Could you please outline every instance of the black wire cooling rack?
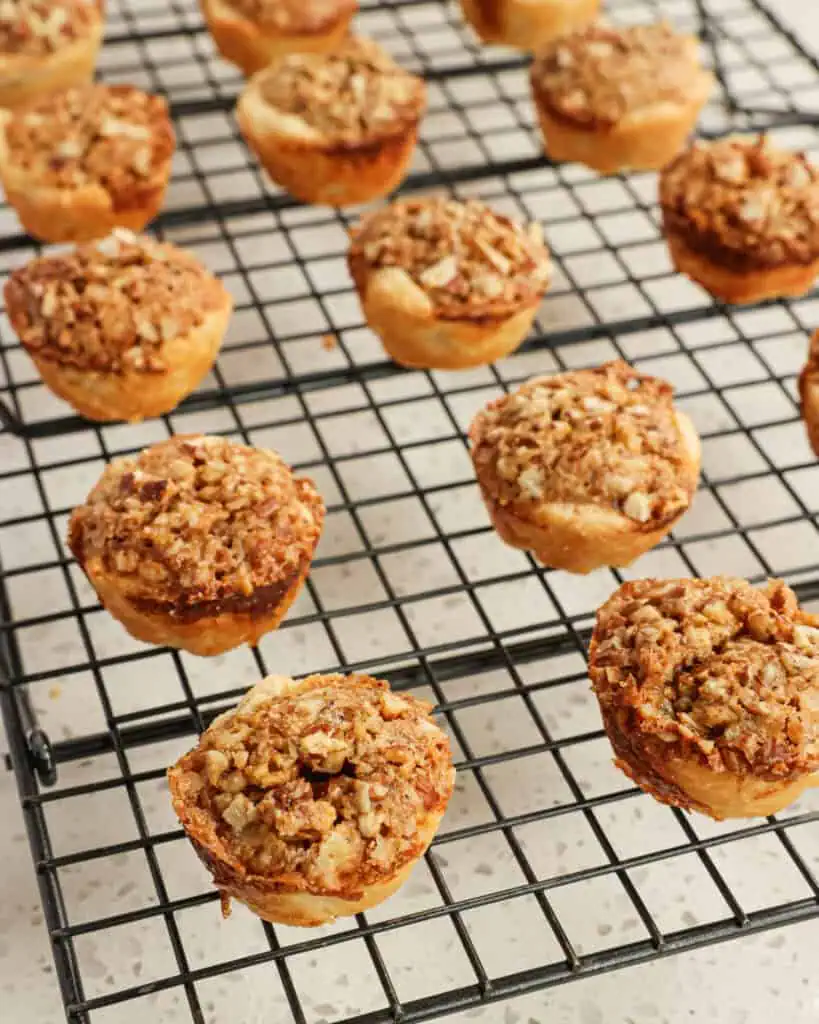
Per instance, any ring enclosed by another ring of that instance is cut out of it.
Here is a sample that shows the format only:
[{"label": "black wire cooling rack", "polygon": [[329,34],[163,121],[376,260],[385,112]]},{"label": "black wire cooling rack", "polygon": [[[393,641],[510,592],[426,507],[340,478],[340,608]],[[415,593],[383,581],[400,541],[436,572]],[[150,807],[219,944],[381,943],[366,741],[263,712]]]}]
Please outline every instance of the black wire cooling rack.
[{"label": "black wire cooling rack", "polygon": [[[157,232],[198,252],[232,289],[238,307],[224,351],[205,386],[172,415],[141,425],[93,426],[71,415],[42,388],[4,320],[1,324],[0,700],[67,1018],[72,1022],[141,1020],[351,1022],[416,1021],[819,914],[819,801],[765,821],[720,825],[655,805],[614,771],[585,677],[584,651],[594,609],[624,576],[727,573],[786,576],[807,603],[819,599],[819,469],[804,440],[793,384],[819,311],[815,297],[739,310],[715,304],[671,270],[658,227],[652,174],[600,179],[581,167],[552,165],[540,155],[521,57],[476,45],[455,7],[430,0],[365,3],[357,24],[429,80],[430,108],[407,190],[446,188],[543,222],[558,268],[534,335],[519,353],[491,367],[460,373],[410,373],[386,361],[362,320],[343,264],[350,213],[300,206],[266,184],[238,137],[231,113],[240,79],[215,59],[194,0],[112,0],[101,74],[169,94],[179,137],[172,188]],[[459,785],[441,833],[410,883],[384,907],[315,932],[269,927],[241,911],[222,925],[217,901],[169,809],[162,772],[213,716],[262,674],[334,670],[339,666],[378,673],[437,702],[452,737],[459,768]],[[312,578],[284,626],[258,647],[207,661],[133,642],[103,611],[64,548],[65,520],[110,458],[183,430],[219,432],[276,448],[319,483],[330,512]],[[570,579],[502,546],[486,524],[465,450],[464,427],[486,401],[531,373],[587,365],[618,355],[670,379],[703,436],[704,470],[695,506],[668,541],[630,570]],[[721,85],[702,120],[704,134],[766,127],[781,144],[816,150],[819,103],[817,64],[756,0],[612,0],[608,13],[620,23],[666,17],[702,36]],[[7,207],[0,208],[0,271],[9,271],[36,250]]]}]

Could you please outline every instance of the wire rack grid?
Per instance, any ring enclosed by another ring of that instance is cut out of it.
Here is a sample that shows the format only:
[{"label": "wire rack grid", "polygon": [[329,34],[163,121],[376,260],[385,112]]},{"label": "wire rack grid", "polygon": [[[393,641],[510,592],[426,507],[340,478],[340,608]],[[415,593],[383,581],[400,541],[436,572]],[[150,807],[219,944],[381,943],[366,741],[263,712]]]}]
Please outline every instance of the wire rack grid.
[{"label": "wire rack grid", "polygon": [[[756,823],[715,823],[658,806],[614,770],[585,675],[584,648],[595,608],[624,577],[718,573],[787,577],[805,602],[819,601],[819,470],[804,440],[793,380],[804,358],[806,330],[819,321],[815,296],[743,310],[722,307],[672,272],[658,228],[654,175],[599,179],[581,167],[551,165],[540,153],[520,57],[476,44],[453,7],[431,0],[364,4],[358,24],[429,81],[430,106],[407,189],[443,188],[543,222],[558,268],[533,336],[519,353],[493,366],[460,373],[406,373],[387,361],[362,320],[343,262],[351,213],[299,206],[267,184],[238,138],[230,113],[240,81],[216,59],[193,0],[112,0],[101,74],[169,94],[179,137],[173,183],[157,232],[198,252],[232,289],[237,311],[218,365],[201,390],[171,415],[142,425],[92,426],[72,416],[42,388],[4,320],[0,323],[0,563],[0,699],[67,1018],[73,1022],[288,1020],[304,1024],[430,1020],[452,1011],[819,914],[819,801],[807,797],[785,814]],[[460,780],[443,828],[412,880],[383,907],[312,933],[266,925],[242,912],[220,925],[218,903],[169,809],[163,772],[203,727],[261,674],[335,670],[370,670],[436,703],[453,740]],[[284,626],[258,646],[207,661],[133,642],[104,612],[64,547],[66,518],[109,459],[181,431],[208,431],[274,447],[317,481],[328,505],[327,524],[310,581]],[[704,468],[696,503],[669,540],[627,571],[570,578],[500,544],[486,524],[466,451],[464,429],[479,406],[533,373],[589,365],[617,355],[671,380],[703,436]],[[702,121],[704,134],[767,126],[777,141],[816,153],[819,88],[816,63],[757,0],[611,0],[608,12],[621,23],[666,17],[703,36],[721,86]],[[6,206],[0,209],[0,272],[7,272],[37,251]]]}]

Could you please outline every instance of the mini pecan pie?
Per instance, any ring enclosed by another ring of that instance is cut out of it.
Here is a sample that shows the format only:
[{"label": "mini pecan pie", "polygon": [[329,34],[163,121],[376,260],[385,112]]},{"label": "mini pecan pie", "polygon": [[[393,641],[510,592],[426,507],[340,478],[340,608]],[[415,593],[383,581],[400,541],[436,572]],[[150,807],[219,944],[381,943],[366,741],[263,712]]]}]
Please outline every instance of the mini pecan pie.
[{"label": "mini pecan pie", "polygon": [[488,363],[513,351],[526,336],[550,279],[551,261],[538,224],[522,226],[475,200],[464,202],[438,197],[397,202],[363,219],[353,237],[347,261],[368,325],[379,335],[388,353],[399,363],[413,367],[459,368]]},{"label": "mini pecan pie", "polygon": [[713,87],[713,76],[700,65],[697,39],[675,33],[666,23],[620,28],[596,24],[557,39],[536,58],[531,69],[531,85],[546,148],[553,160],[581,162],[604,174],[630,169],[650,170],[662,167],[679,153]]},{"label": "mini pecan pie", "polygon": [[15,107],[31,102],[45,94],[68,88],[91,80],[104,29],[103,0],[0,0],[0,107]]},{"label": "mini pecan pie", "polygon": [[639,374],[622,361],[615,361],[596,368],[537,378],[491,404],[475,418],[470,429],[473,461],[482,495],[496,530],[508,545],[533,552],[545,565],[583,574],[601,566],[625,566],[657,544],[688,509],[697,485],[700,457],[699,439],[689,418],[673,406],[671,386],[663,380]]},{"label": "mini pecan pie", "polygon": [[599,610],[590,648],[589,671],[618,765],[635,783],[663,803],[700,811],[717,819],[774,814],[796,799],[806,787],[819,783],[819,617],[800,610],[795,594],[780,581],[772,581],[761,591],[742,580],[716,576],[710,579],[642,580],[624,584]]},{"label": "mini pecan pie", "polygon": [[466,19],[484,42],[504,44],[528,51],[537,52],[557,36],[587,23],[597,15],[601,0],[514,0],[461,0],[461,8]]},{"label": "mini pecan pie", "polygon": [[660,199],[665,233],[675,267],[718,298],[730,303],[748,303],[789,295],[802,295],[811,287],[819,273],[819,171],[803,154],[775,149],[764,136],[757,138],[733,136],[711,142],[697,141],[663,171],[660,181]]},{"label": "mini pecan pie", "polygon": [[240,96],[237,111],[241,132],[273,180],[302,201],[340,206],[368,201],[387,194],[402,181],[417,140],[418,126],[426,105],[426,92],[423,80],[399,67],[373,40],[351,37],[330,54],[293,54],[281,57],[251,79]]},{"label": "mini pecan pie", "polygon": [[251,689],[236,708],[218,717],[201,737],[199,744],[168,771],[174,807],[183,827],[221,892],[224,912],[228,914],[231,897],[240,900],[267,921],[314,927],[374,906],[396,892],[429,845],[441,821],[453,789],[454,776],[448,739],[429,717],[430,705],[411,697],[392,693],[387,683],[367,676],[315,675],[299,681],[272,675]]},{"label": "mini pecan pie", "polygon": [[25,229],[38,238],[50,242],[87,241],[106,236],[117,226],[140,231],[160,210],[169,176],[175,141],[165,100],[125,85],[108,86],[99,84],[76,87],[46,96],[19,110],[2,112],[0,123],[0,180]]},{"label": "mini pecan pie", "polygon": [[69,527],[69,546],[107,610],[139,640],[185,649],[198,655],[215,655],[244,643],[255,645],[263,634],[275,628],[293,602],[307,574],[323,526],[324,506],[311,481],[296,477],[275,452],[247,447],[216,436],[181,435],[152,446],[133,458],[118,459],[109,464],[84,504],[73,511]]},{"label": "mini pecan pie", "polygon": [[275,58],[287,53],[330,52],[343,43],[351,20],[358,8],[358,0],[200,0],[203,13],[217,48],[225,59],[237,65],[248,75],[265,67]]},{"label": "mini pecan pie", "polygon": [[801,410],[810,443],[815,453],[819,457],[819,330],[812,335],[807,361],[799,377],[799,390],[801,402]]},{"label": "mini pecan pie", "polygon": [[190,254],[175,247],[135,236],[125,229],[116,229],[111,237],[58,255],[39,257],[13,273],[5,285],[6,310],[11,323],[48,387],[82,414],[94,420],[137,420],[169,412],[199,384],[214,362],[230,316],[232,301],[224,287]]}]

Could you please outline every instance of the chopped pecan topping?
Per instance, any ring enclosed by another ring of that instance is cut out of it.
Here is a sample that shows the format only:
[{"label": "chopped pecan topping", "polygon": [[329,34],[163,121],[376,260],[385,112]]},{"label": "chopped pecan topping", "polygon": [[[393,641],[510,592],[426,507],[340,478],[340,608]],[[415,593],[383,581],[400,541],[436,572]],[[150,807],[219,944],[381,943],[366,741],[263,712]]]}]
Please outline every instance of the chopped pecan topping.
[{"label": "chopped pecan topping", "polygon": [[590,673],[617,751],[621,737],[637,752],[650,753],[649,761],[691,755],[715,770],[758,775],[764,778],[784,778],[819,768],[819,618],[800,610],[795,594],[779,580],[759,591],[743,580],[718,577],[708,579],[645,580],[624,584],[599,611],[591,647]]},{"label": "chopped pecan topping", "polygon": [[119,229],[107,239],[56,255],[40,257],[14,272],[4,286],[8,316],[24,347],[39,357],[73,367],[109,373],[132,371],[160,373],[167,369],[164,354],[165,343],[184,336],[201,325],[208,314],[224,306],[229,299],[222,285],[189,253]]},{"label": "chopped pecan topping", "polygon": [[352,15],[358,8],[358,0],[228,0],[229,6],[263,30],[274,32],[294,33],[307,35],[328,30],[342,20]]},{"label": "chopped pecan topping", "polygon": [[531,71],[531,80],[536,99],[544,104],[551,113],[588,128],[611,127],[629,115],[660,104],[686,104],[690,101],[692,79],[705,74],[700,65],[697,43],[693,37],[679,35],[666,23],[619,28],[598,23],[589,25],[558,38],[534,60]]},{"label": "chopped pecan topping", "polygon": [[297,53],[287,55],[275,62],[260,76],[259,88],[266,103],[284,113],[295,115],[325,136],[329,143],[350,144],[404,131],[422,115],[427,100],[423,80],[401,68],[377,43],[368,39],[351,37],[331,54]]},{"label": "chopped pecan topping", "polygon": [[92,0],[0,0],[0,55],[46,56],[79,39],[87,37],[94,26],[99,24],[101,16],[99,6]]},{"label": "chopped pecan topping", "polygon": [[253,687],[235,709],[219,716],[202,736],[198,745],[169,771],[176,809],[189,834],[210,853],[215,849],[234,868],[273,879],[283,875],[283,884],[316,892],[357,888],[392,874],[419,855],[426,841],[418,834],[428,814],[442,811],[452,792],[454,774],[447,737],[429,718],[430,705],[412,697],[391,693],[388,683],[365,676],[317,675],[298,681],[272,676]]},{"label": "chopped pecan topping", "polygon": [[252,597],[258,592],[294,578],[310,560],[321,531],[325,507],[310,480],[296,477],[275,452],[245,446],[220,437],[181,435],[150,447],[134,458],[117,459],[108,465],[84,504],[74,511],[69,526],[69,545],[81,565],[91,558],[99,558],[108,571],[132,580],[131,594],[158,604],[174,604],[180,612],[201,603]]},{"label": "chopped pecan topping", "polygon": [[547,288],[551,271],[551,261],[538,224],[522,226],[475,200],[464,202],[439,197],[396,202],[364,218],[353,237],[349,260],[354,280],[365,282],[368,271],[388,267],[402,268],[427,293],[439,317],[456,319],[465,316],[503,316],[539,299]]},{"label": "chopped pecan topping", "polygon": [[98,183],[110,194],[115,209],[127,208],[156,175],[168,174],[175,141],[165,99],[129,86],[96,84],[76,87],[48,96],[13,112],[5,127],[10,162],[29,176],[32,185],[75,189]]},{"label": "chopped pecan topping", "polygon": [[671,386],[663,380],[639,374],[625,363],[617,360],[597,368],[535,378],[516,391],[497,400],[475,418],[470,431],[475,465],[480,479],[500,505],[523,501],[593,504],[617,509],[634,522],[652,529],[677,517],[688,507],[697,482],[675,415]]},{"label": "chopped pecan topping", "polygon": [[660,177],[660,199],[666,231],[679,233],[690,247],[739,270],[755,266],[769,267],[791,262],[808,263],[819,258],[819,171],[804,154],[780,150],[770,145],[764,135],[757,138],[733,136],[711,142],[697,141],[665,168]]}]

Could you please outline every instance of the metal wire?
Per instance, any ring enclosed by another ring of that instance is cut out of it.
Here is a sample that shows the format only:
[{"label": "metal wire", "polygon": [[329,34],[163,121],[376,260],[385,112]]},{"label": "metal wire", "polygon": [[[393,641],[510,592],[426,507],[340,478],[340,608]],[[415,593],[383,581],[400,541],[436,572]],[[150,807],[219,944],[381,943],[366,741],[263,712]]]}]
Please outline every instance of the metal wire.
[{"label": "metal wire", "polygon": [[[643,851],[627,847],[616,828],[617,816],[647,800],[622,780],[602,789],[588,780],[590,753],[606,747],[597,721],[565,724],[550,711],[551,702],[585,692],[584,653],[597,592],[610,590],[624,574],[606,573],[578,596],[559,574],[509,552],[489,568],[472,555],[497,543],[469,503],[475,488],[465,461],[465,423],[484,400],[542,369],[571,367],[618,355],[672,378],[683,406],[697,413],[706,455],[696,510],[641,566],[664,574],[736,571],[753,579],[786,575],[804,601],[819,601],[819,471],[804,444],[794,394],[795,358],[817,308],[813,297],[742,312],[715,304],[671,273],[658,232],[652,180],[647,174],[599,180],[581,168],[554,166],[540,154],[526,90],[525,60],[475,43],[454,9],[431,0],[364,5],[359,24],[430,82],[430,110],[407,190],[446,188],[543,221],[559,268],[534,335],[518,355],[492,368],[462,374],[408,373],[385,360],[364,329],[342,266],[349,213],[304,209],[268,185],[239,140],[230,114],[240,79],[216,61],[193,0],[119,0],[112,9],[102,73],[169,93],[180,139],[173,190],[156,230],[209,256],[237,296],[236,326],[206,387],[148,430],[152,440],[191,425],[254,442],[283,435],[302,452],[290,461],[316,477],[328,499],[328,528],[306,595],[277,634],[251,655],[254,674],[304,657],[288,637],[307,636],[309,671],[368,670],[435,699],[456,746],[460,776],[480,820],[449,819],[427,858],[433,901],[417,910],[357,917],[347,930],[291,938],[266,925],[257,949],[204,966],[193,966],[180,923],[186,913],[217,902],[212,890],[174,896],[163,868],[163,853],[183,843],[181,829],[153,827],[142,794],[163,779],[163,767],[133,768],[135,756],[175,741],[183,746],[246,688],[226,674],[224,689],[203,688],[187,656],[122,641],[109,648],[103,613],[62,547],[68,482],[93,478],[104,461],[142,447],[141,428],[96,426],[70,415],[43,390],[5,323],[0,324],[0,487],[7,496],[0,525],[0,701],[67,1018],[77,1023],[145,996],[179,991],[192,1021],[208,1019],[200,987],[209,980],[263,964],[273,965],[293,1022],[317,1020],[295,970],[300,957],[331,957],[334,947],[362,943],[375,978],[379,1007],[338,1015],[347,1024],[430,1020],[441,1014],[818,915],[819,885],[799,839],[819,814],[803,807],[790,815],[714,832],[675,810],[661,811],[675,838]],[[613,0],[608,10],[620,22],[669,15],[706,42],[722,89],[704,117],[704,134],[759,127],[807,149],[816,146],[816,62],[757,0]],[[154,980],[87,993],[78,943],[114,928],[161,922],[175,968]],[[64,895],[64,872],[122,855],[144,857],[153,896],[132,909],[78,921]],[[467,974],[428,993],[407,995],[388,950],[390,933],[449,922]],[[515,972],[492,969],[477,915],[531,905],[555,952]],[[111,842],[55,853],[50,815],[69,801],[122,793],[134,826]],[[716,909],[709,920],[671,927],[651,903],[642,873],[665,869],[683,857],[713,889]],[[798,894],[750,906],[729,869],[732,849],[748,850],[765,841],[799,881]],[[566,894],[609,885],[614,906],[631,909],[637,932],[591,948],[566,910]],[[68,688],[88,683],[99,719],[65,736],[45,727],[31,694],[57,680]],[[551,824],[585,830],[599,854],[595,862],[543,867],[526,835]],[[509,873],[479,893],[463,894],[448,852],[486,841],[500,843]],[[502,718],[510,711],[524,723],[521,741],[487,745],[469,726],[474,713]],[[516,770],[549,774],[555,791],[511,807],[503,773]],[[37,248],[0,209],[0,270],[10,269]],[[118,677],[141,669],[161,680],[162,696],[123,709]],[[80,783],[60,778],[70,766],[107,757],[108,775]],[[38,643],[48,630],[69,638],[57,665],[41,659]],[[47,610],[23,597],[42,580],[54,581]],[[396,535],[381,528],[385,508],[400,509],[406,528]],[[389,638],[365,649],[360,630],[381,631]]]}]

